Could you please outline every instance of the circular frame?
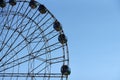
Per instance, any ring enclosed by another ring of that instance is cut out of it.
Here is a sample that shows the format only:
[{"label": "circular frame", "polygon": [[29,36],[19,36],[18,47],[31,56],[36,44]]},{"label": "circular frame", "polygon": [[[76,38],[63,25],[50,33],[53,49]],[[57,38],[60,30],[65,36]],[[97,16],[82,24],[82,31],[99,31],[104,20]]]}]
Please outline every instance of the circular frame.
[{"label": "circular frame", "polygon": [[[33,0],[29,1],[25,0],[6,0],[6,2],[3,0],[1,1],[0,2],[0,27],[0,55],[0,79],[3,80],[36,80],[40,79],[47,80],[53,80],[57,78],[60,79],[67,79],[69,74],[66,74],[71,71],[67,68],[64,69],[63,65],[68,66],[69,66],[69,55],[67,43],[67,39],[60,23],[54,16],[44,5],[37,2]],[[62,72],[59,71],[62,70]]]}]

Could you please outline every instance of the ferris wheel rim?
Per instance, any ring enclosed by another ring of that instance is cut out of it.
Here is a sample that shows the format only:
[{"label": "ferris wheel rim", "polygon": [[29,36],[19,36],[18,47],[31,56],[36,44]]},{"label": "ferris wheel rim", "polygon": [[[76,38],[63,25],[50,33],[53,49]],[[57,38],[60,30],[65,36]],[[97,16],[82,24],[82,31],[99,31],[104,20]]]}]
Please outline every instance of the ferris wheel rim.
[{"label": "ferris wheel rim", "polygon": [[[69,55],[68,54],[69,52],[68,52],[68,46],[67,43],[62,41],[61,44],[63,45],[61,47],[63,47],[64,50],[64,45],[66,48],[67,51],[65,53],[63,52],[65,54],[67,53],[67,56],[66,57],[68,58],[64,61],[63,62],[68,62],[67,64],[69,65],[68,63],[69,63]],[[46,7],[48,14],[50,14],[52,18],[54,19],[54,21],[58,21],[54,16]],[[25,0],[23,1],[23,0],[17,0],[18,2],[28,2],[29,3],[29,1],[28,0]],[[64,33],[63,29],[62,31],[57,32],[59,33],[59,35],[63,35]],[[7,73],[1,76],[5,76],[6,75],[7,76],[8,74]],[[43,5],[39,3],[37,1],[38,5]],[[66,75],[64,75],[62,74],[62,77],[65,77]],[[31,74],[31,76],[34,76],[34,74]],[[50,74],[47,77],[50,77]],[[63,63],[63,65],[66,65]],[[7,3],[9,3],[8,1]],[[63,37],[62,39],[64,39]],[[61,39],[59,41],[61,41]],[[37,73],[35,73],[37,75]],[[43,77],[45,77],[44,75]],[[33,20],[34,23],[34,20]],[[43,35],[44,36],[44,34]],[[64,44],[64,43],[66,43]],[[35,56],[33,55],[33,56]],[[24,15],[24,14],[23,14]],[[14,30],[14,29],[13,29]],[[61,38],[61,37],[60,38]],[[47,40],[46,40],[47,41]],[[4,70],[3,70],[4,71]],[[47,73],[46,73],[47,74]],[[52,73],[51,73],[52,74]],[[15,74],[16,75],[16,74]],[[51,76],[52,77],[52,76]],[[55,76],[54,76],[55,77]]]}]

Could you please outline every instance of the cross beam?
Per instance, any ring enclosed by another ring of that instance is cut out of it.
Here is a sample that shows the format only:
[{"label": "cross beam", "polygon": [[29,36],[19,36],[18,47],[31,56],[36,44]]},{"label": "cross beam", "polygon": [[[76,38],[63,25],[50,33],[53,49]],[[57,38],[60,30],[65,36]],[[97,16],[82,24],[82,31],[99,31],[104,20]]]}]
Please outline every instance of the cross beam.
[{"label": "cross beam", "polygon": [[65,77],[67,76],[60,74],[62,73],[0,73],[0,77],[51,77],[58,78]]}]

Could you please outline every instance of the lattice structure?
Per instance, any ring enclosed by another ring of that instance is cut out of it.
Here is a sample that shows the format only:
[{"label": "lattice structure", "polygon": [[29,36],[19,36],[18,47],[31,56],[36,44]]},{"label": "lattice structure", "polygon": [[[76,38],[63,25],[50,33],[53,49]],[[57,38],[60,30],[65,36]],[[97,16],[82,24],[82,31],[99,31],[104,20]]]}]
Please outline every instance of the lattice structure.
[{"label": "lattice structure", "polygon": [[61,80],[67,79],[69,74],[70,74],[69,63],[69,57],[68,52],[67,39],[60,23],[54,16],[44,5],[39,3],[34,0],[28,1],[30,0],[0,0],[0,80],[55,80],[57,77],[57,80]]}]

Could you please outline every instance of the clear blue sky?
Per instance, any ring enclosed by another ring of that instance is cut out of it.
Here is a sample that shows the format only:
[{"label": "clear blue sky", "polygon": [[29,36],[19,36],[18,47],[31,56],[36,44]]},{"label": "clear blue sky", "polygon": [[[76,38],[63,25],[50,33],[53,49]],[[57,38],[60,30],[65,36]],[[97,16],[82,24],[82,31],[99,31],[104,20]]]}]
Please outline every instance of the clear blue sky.
[{"label": "clear blue sky", "polygon": [[47,7],[56,17],[62,24],[65,32],[68,38],[69,47],[70,55],[70,64],[72,71],[69,80],[120,80],[120,0],[41,0],[41,2],[47,6]]}]

